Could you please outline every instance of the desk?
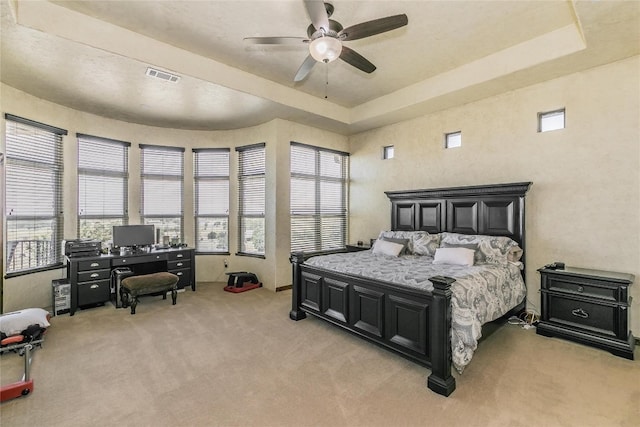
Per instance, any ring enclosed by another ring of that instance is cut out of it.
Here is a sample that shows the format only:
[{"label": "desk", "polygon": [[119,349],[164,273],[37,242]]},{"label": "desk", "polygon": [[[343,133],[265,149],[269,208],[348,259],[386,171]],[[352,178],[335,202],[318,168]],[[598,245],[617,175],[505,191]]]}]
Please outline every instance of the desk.
[{"label": "desk", "polygon": [[128,267],[136,275],[148,274],[163,271],[168,271],[179,276],[178,289],[183,289],[187,286],[191,286],[192,291],[196,291],[194,249],[188,248],[159,250],[123,256],[116,254],[103,255],[87,257],[67,258],[67,277],[71,286],[71,302],[70,315],[74,315],[78,307],[93,305],[110,301],[113,295],[117,296],[117,291],[113,279],[113,270],[124,267]]}]

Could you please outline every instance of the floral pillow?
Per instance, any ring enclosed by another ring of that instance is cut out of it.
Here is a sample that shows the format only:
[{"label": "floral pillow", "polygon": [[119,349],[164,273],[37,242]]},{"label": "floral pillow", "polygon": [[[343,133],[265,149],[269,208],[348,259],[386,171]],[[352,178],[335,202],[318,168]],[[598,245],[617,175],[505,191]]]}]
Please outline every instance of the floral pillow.
[{"label": "floral pillow", "polygon": [[430,234],[427,232],[418,232],[422,234],[416,234],[413,244],[413,253],[416,255],[431,256],[431,257],[435,256],[436,251],[440,245],[440,234]]},{"label": "floral pillow", "polygon": [[407,254],[434,256],[435,250],[439,247],[440,241],[440,235],[436,234],[430,234],[425,231],[382,231],[379,235],[378,239],[387,239],[391,238],[396,239],[408,239],[407,250]]},{"label": "floral pillow", "polygon": [[441,235],[441,247],[465,247],[469,248],[469,245],[477,245],[477,249],[474,260],[476,264],[487,264],[508,265],[508,259],[511,248],[519,245],[509,237],[503,236],[471,235],[443,232]]}]

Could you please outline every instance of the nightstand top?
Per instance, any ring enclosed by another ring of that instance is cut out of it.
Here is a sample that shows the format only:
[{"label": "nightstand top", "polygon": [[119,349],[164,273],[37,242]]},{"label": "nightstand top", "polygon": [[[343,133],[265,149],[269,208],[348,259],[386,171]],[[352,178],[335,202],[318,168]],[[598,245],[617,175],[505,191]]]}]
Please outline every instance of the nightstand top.
[{"label": "nightstand top", "polygon": [[591,269],[572,267],[567,266],[563,269],[556,269],[546,268],[544,267],[537,270],[542,273],[553,274],[591,278],[607,279],[609,280],[630,283],[634,282],[635,276],[631,274]]}]

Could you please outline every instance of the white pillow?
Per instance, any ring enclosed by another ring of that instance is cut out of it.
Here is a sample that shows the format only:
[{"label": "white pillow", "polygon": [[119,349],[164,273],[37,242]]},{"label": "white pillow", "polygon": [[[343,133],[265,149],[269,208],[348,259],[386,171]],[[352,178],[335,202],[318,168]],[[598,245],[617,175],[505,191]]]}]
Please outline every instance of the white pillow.
[{"label": "white pillow", "polygon": [[474,258],[475,250],[459,247],[457,248],[437,248],[435,254],[433,264],[448,264],[459,265],[474,266]]},{"label": "white pillow", "polygon": [[0,331],[5,333],[8,336],[19,334],[21,332],[31,325],[36,324],[43,328],[49,327],[48,317],[49,313],[45,310],[40,308],[31,308],[13,312],[7,313],[0,315]]},{"label": "white pillow", "polygon": [[397,243],[381,239],[377,239],[374,244],[372,251],[373,254],[377,254],[386,255],[397,257],[404,248],[404,245]]}]

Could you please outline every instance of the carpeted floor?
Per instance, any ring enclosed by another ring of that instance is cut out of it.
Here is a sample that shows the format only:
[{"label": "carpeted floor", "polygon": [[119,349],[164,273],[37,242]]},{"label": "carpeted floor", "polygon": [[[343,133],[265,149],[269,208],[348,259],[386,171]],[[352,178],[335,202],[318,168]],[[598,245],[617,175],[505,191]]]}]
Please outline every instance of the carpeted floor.
[{"label": "carpeted floor", "polygon": [[[428,370],[312,317],[296,323],[288,319],[291,291],[274,293],[262,288],[239,294],[223,292],[223,283],[201,283],[197,292],[180,292],[176,307],[160,297],[142,298],[135,315],[109,305],[54,317],[45,339],[44,347],[35,351],[32,372],[36,388],[31,395],[1,404],[0,423],[4,426],[412,426],[637,426],[640,422],[640,351],[636,351],[636,362],[616,357],[607,352],[562,340],[537,336],[534,331],[506,324],[482,343],[463,375],[456,375],[457,390],[446,399],[425,388]],[[18,380],[23,361],[17,354],[6,354],[1,357],[2,385]]]}]

